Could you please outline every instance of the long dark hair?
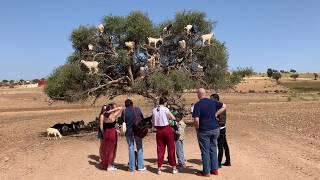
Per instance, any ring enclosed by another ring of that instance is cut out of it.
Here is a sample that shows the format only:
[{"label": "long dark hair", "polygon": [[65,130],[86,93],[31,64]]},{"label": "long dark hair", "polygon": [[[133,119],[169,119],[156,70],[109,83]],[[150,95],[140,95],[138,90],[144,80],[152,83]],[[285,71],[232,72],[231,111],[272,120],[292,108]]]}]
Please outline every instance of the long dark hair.
[{"label": "long dark hair", "polygon": [[110,104],[102,106],[102,108],[99,116],[103,115],[102,114],[107,118],[109,117],[110,113],[107,113],[108,111],[113,109],[114,104],[112,103],[110,103]]},{"label": "long dark hair", "polygon": [[99,114],[99,118],[106,110],[107,105],[103,105]]},{"label": "long dark hair", "polygon": [[166,97],[162,96],[159,98],[159,106],[157,106],[157,111],[160,111],[160,105],[164,105],[168,100]]}]

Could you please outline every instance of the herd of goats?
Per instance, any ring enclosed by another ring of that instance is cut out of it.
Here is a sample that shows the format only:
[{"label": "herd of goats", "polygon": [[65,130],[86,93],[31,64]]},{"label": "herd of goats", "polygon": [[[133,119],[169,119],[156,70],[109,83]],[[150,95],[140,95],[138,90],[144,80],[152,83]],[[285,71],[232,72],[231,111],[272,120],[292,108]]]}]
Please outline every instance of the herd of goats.
[{"label": "herd of goats", "polygon": [[[147,57],[146,66],[141,66],[139,71],[140,77],[144,77],[146,71],[153,71],[156,67],[156,65],[160,64],[160,54],[157,47],[158,43],[164,44],[164,38],[160,36],[159,38],[149,37],[147,39],[147,46],[141,47],[146,51]],[[99,70],[99,62],[95,60],[95,55],[92,61],[82,60],[79,62],[89,69],[89,74],[97,74]],[[212,33],[204,34],[199,37],[202,42],[202,46],[209,45],[211,44],[211,40],[215,35],[213,32]],[[133,54],[138,46],[134,41],[128,41],[124,44],[128,51],[128,55]],[[193,37],[196,33],[194,26],[190,24],[184,27],[184,31],[187,37]],[[170,24],[163,28],[163,35],[166,37],[170,36],[172,30],[173,24]],[[187,50],[187,44],[186,40],[181,40],[177,42],[180,49],[183,50]],[[100,24],[97,28],[100,35],[103,35],[105,29],[104,25]],[[87,49],[89,52],[93,52],[95,47],[93,44],[89,44]],[[150,55],[146,47],[153,48],[154,52]],[[113,36],[108,37],[109,44],[112,44],[112,40]],[[184,57],[176,59],[178,62],[182,62]],[[199,63],[197,69],[204,69]],[[99,56],[99,53],[95,54]]]},{"label": "herd of goats", "polygon": [[[51,141],[51,138],[57,139],[58,138],[62,138],[62,136],[66,136],[71,135],[78,134],[82,132],[97,132],[99,128],[99,119],[97,116],[94,121],[89,122],[86,124],[83,120],[77,121],[73,121],[70,123],[57,123],[52,126],[53,127],[47,128],[47,139]],[[121,118],[118,118],[116,127],[120,132],[122,136],[125,132],[126,130],[126,126],[125,124]],[[150,116],[145,118],[141,121],[141,125],[150,128],[152,127],[152,116]]]}]

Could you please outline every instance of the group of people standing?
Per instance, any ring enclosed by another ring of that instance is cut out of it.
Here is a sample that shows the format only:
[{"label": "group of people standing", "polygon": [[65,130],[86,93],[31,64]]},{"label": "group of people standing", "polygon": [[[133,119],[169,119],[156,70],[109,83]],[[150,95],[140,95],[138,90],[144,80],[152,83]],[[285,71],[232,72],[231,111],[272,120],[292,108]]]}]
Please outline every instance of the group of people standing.
[{"label": "group of people standing", "polygon": [[[218,175],[218,169],[221,164],[223,147],[226,151],[226,161],[223,165],[231,165],[228,147],[225,134],[221,133],[221,138],[219,135],[221,131],[225,131],[225,115],[226,105],[220,102],[218,94],[213,94],[211,98],[207,97],[205,90],[201,88],[197,91],[199,101],[194,105],[192,115],[196,129],[203,165],[203,170],[196,174],[200,176],[210,176],[210,174]],[[114,161],[116,156],[117,146],[117,138],[116,121],[119,116],[126,125],[127,129],[125,135],[128,146],[129,157],[128,170],[132,172],[136,170],[141,171],[146,171],[144,164],[142,138],[135,136],[134,129],[136,119],[144,119],[143,114],[139,107],[133,106],[132,100],[128,99],[125,102],[125,107],[118,107],[114,104],[109,104],[102,107],[100,114],[100,127],[98,136],[101,139],[100,150],[101,163],[107,168],[107,171],[113,171],[117,170],[114,166]],[[152,123],[156,131],[158,174],[162,173],[161,168],[164,162],[165,151],[167,148],[168,156],[168,162],[172,169],[173,174],[179,173],[177,167],[186,167],[185,162],[183,149],[184,131],[186,125],[182,119],[182,114],[173,114],[167,107],[167,97],[160,97],[158,105],[153,110]],[[218,146],[218,139],[219,137],[219,157],[217,152]],[[178,165],[176,161],[176,155],[178,159]],[[135,153],[135,145],[137,150]]]}]

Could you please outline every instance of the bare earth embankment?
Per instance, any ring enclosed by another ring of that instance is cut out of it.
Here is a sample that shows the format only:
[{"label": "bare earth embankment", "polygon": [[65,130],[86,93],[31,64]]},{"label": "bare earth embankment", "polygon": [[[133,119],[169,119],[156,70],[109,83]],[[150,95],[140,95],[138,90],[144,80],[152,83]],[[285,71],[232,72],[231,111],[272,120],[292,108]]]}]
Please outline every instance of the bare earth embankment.
[{"label": "bare earth embankment", "polygon": [[[130,173],[126,171],[127,158],[127,146],[124,138],[120,136],[118,147],[116,163],[119,171],[111,173],[106,172],[99,164],[98,150],[99,142],[96,138],[96,134],[84,134],[76,136],[66,137],[58,141],[47,141],[42,134],[46,128],[57,122],[68,122],[82,119],[88,122],[94,119],[100,109],[92,107],[87,104],[70,104],[58,103],[50,106],[45,102],[46,96],[38,89],[30,89],[26,90],[0,90],[0,180],[23,179],[51,179],[55,180],[88,179],[150,179],[203,179],[194,175],[195,171],[201,169],[200,153],[197,143],[194,129],[190,126],[187,130],[187,137],[185,141],[185,154],[188,168],[184,169],[178,175],[173,175],[166,171],[160,176],[156,175],[156,155],[155,134],[150,134],[144,141],[144,147],[145,161],[148,171],[140,173]],[[297,100],[289,102],[286,94],[222,94],[223,100],[228,106],[228,138],[231,151],[232,167],[223,167],[220,171],[220,175],[212,178],[219,179],[250,179],[254,180],[263,179],[320,179],[320,101],[307,101]],[[150,114],[152,106],[150,102],[140,97],[132,96],[136,103],[141,106],[145,114]],[[188,102],[196,102],[196,94],[186,94],[185,96]],[[115,101],[121,103],[125,97],[119,97]],[[98,104],[102,103],[104,99],[100,99]]]}]

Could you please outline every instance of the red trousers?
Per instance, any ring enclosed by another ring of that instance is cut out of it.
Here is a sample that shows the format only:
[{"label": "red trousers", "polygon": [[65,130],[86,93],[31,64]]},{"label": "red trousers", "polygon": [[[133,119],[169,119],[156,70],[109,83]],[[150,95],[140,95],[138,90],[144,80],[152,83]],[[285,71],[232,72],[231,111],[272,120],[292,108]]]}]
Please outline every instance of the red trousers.
[{"label": "red trousers", "polygon": [[172,166],[176,166],[175,148],[174,137],[173,129],[168,126],[164,126],[166,127],[157,127],[156,135],[157,149],[158,166],[159,168],[163,165],[164,159],[165,149],[167,145],[168,157],[169,165]]},{"label": "red trousers", "polygon": [[102,162],[103,165],[107,167],[113,166],[116,155],[117,147],[117,133],[115,128],[111,128],[113,129],[106,129],[103,134],[104,139],[100,150],[100,155]]}]

